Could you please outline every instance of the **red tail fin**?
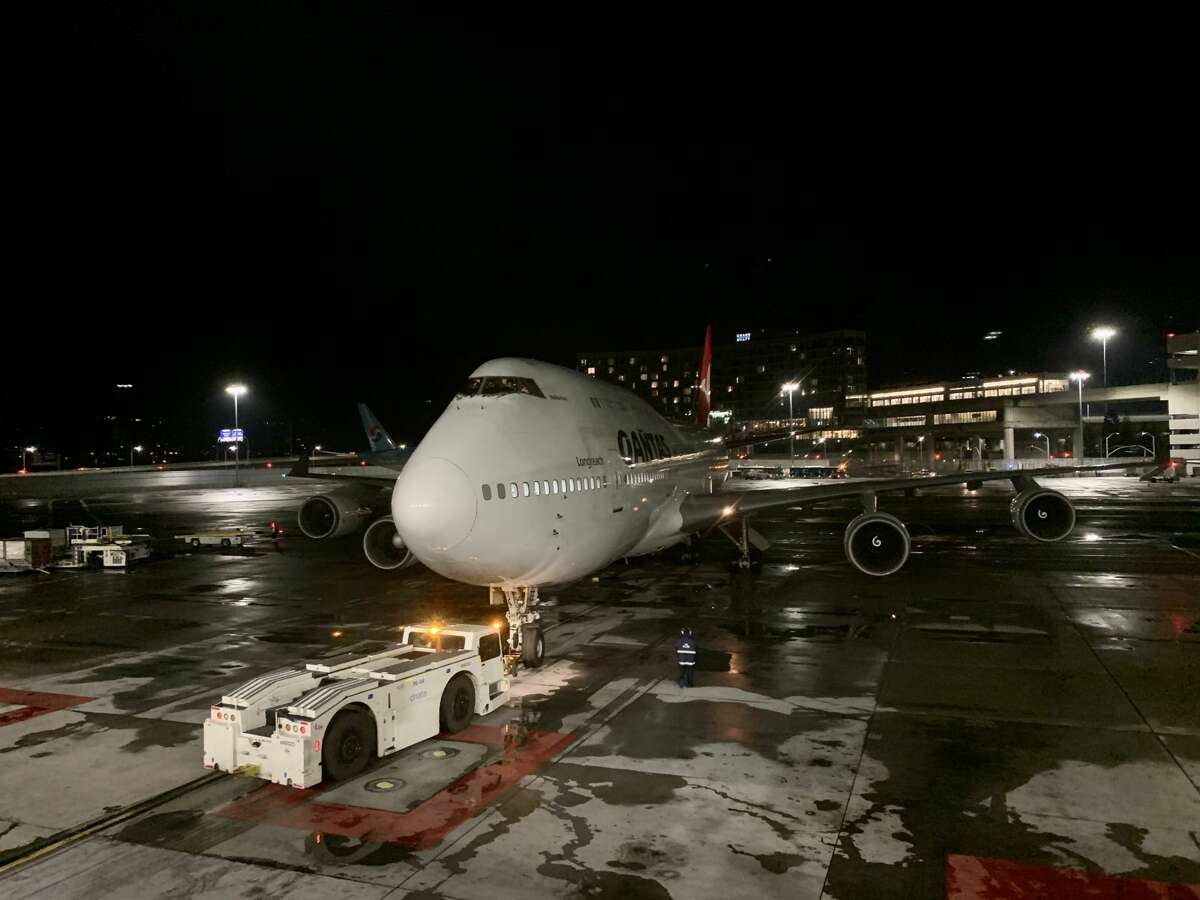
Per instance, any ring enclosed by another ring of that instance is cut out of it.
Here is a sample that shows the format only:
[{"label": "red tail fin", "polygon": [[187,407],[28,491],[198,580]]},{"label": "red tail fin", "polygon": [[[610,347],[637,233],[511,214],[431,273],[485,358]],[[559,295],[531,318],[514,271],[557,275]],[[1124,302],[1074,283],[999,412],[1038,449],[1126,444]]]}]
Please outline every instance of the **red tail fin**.
[{"label": "red tail fin", "polygon": [[700,375],[696,408],[697,423],[704,428],[708,425],[710,409],[711,387],[712,331],[710,324],[706,329],[701,362]]}]

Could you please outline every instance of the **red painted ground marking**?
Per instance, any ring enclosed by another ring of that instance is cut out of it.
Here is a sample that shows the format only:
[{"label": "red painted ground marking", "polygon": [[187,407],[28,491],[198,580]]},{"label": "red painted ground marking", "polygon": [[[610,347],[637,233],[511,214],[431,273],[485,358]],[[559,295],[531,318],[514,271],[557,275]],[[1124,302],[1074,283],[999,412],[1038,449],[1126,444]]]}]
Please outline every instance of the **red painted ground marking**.
[{"label": "red painted ground marking", "polygon": [[1041,865],[1026,865],[1004,860],[951,854],[946,857],[945,880],[945,900],[1200,900],[1200,884],[1185,885],[1120,877]]},{"label": "red painted ground marking", "polygon": [[51,712],[74,707],[90,701],[95,698],[51,693],[34,692],[15,689],[0,688],[0,705],[14,705],[22,707],[0,714],[0,727],[18,723]]},{"label": "red painted ground marking", "polygon": [[217,811],[224,816],[312,832],[328,833],[375,842],[396,844],[413,849],[427,849],[438,845],[451,830],[489,808],[511,787],[546,764],[575,738],[575,734],[552,732],[530,732],[518,740],[507,735],[502,727],[477,725],[445,738],[453,741],[502,745],[504,749],[499,759],[474,769],[412,810],[402,813],[349,805],[310,802],[325,789],[301,790],[271,784],[244,801],[236,801]]}]

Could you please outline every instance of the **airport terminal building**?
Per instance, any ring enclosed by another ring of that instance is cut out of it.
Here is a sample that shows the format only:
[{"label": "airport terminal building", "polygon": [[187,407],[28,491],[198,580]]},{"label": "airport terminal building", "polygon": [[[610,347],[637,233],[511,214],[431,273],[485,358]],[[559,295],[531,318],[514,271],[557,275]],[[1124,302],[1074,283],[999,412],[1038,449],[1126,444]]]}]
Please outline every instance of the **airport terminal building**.
[{"label": "airport terminal building", "polygon": [[[808,335],[760,331],[735,334],[734,340],[714,344],[712,407],[717,421],[752,431],[776,432],[794,427],[799,456],[844,457],[912,469],[1044,459],[1090,459],[1166,456],[1182,461],[1189,473],[1200,465],[1200,335],[1168,335],[1166,349],[1170,377],[1166,382],[1105,387],[1076,385],[1066,371],[1019,372],[867,389],[865,332],[839,331]],[[688,419],[693,413],[701,346],[662,349],[585,351],[578,355],[578,370],[631,389],[669,418]],[[786,439],[754,448],[755,457],[790,452]],[[789,400],[781,385],[795,383],[789,417]]]}]

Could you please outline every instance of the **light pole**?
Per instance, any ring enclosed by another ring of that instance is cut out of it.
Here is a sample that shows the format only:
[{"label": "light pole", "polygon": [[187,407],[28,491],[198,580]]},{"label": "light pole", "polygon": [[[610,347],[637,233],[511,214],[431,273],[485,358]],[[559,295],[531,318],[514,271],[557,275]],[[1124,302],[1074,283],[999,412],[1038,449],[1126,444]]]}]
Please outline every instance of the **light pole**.
[{"label": "light pole", "polygon": [[1038,432],[1035,432],[1033,436],[1036,439],[1045,439],[1046,443],[1046,456],[1047,460],[1051,460],[1051,448],[1049,435]]},{"label": "light pole", "polygon": [[28,471],[27,454],[36,452],[37,450],[36,446],[28,446],[23,448],[22,453],[22,472]]},{"label": "light pole", "polygon": [[1140,432],[1138,436],[1146,436],[1150,437],[1152,445],[1151,450],[1152,457],[1157,458],[1156,447],[1156,442],[1154,434],[1149,432]]},{"label": "light pole", "polygon": [[137,445],[130,448],[130,466],[132,467],[134,463],[133,458],[135,452],[141,452],[143,449],[142,445]]},{"label": "light pole", "polygon": [[1107,388],[1106,350],[1107,340],[1113,337],[1117,334],[1116,329],[1109,326],[1099,326],[1092,329],[1090,335],[1092,339],[1101,341],[1102,345],[1102,367],[1103,386]]},{"label": "light pole", "polygon": [[[235,424],[234,423],[235,436],[239,427],[238,420],[238,398],[248,392],[247,388],[243,385],[239,383],[229,385],[225,388],[225,392],[233,396],[234,402]],[[238,474],[240,451],[240,442],[235,442],[234,446],[235,452],[235,487],[238,483]]]},{"label": "light pole", "polygon": [[1082,389],[1083,383],[1090,377],[1090,373],[1085,372],[1081,370],[1078,370],[1069,374],[1070,380],[1075,381],[1078,386],[1079,408],[1079,428],[1080,446],[1073,449],[1075,455],[1078,459],[1084,450],[1084,421],[1083,412]]},{"label": "light pole", "polygon": [[799,386],[798,382],[791,381],[782,385],[782,391],[786,391],[789,402],[789,424],[790,458],[789,477],[792,473],[790,468],[794,466],[795,460],[794,443],[795,437],[794,426],[793,403],[793,396],[794,392]]}]

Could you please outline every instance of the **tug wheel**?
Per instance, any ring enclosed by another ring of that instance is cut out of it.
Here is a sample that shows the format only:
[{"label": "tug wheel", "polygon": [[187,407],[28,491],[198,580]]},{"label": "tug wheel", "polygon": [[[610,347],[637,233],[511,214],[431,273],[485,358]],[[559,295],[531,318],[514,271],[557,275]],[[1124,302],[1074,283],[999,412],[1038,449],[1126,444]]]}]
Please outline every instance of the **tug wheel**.
[{"label": "tug wheel", "polygon": [[322,761],[325,775],[332,780],[339,781],[354,777],[365,769],[374,753],[376,736],[374,722],[369,715],[360,710],[348,709],[337,713],[323,738]]},{"label": "tug wheel", "polygon": [[475,708],[475,687],[469,676],[461,673],[450,680],[441,698],[440,717],[442,730],[446,733],[456,733],[463,730],[470,724]]}]

